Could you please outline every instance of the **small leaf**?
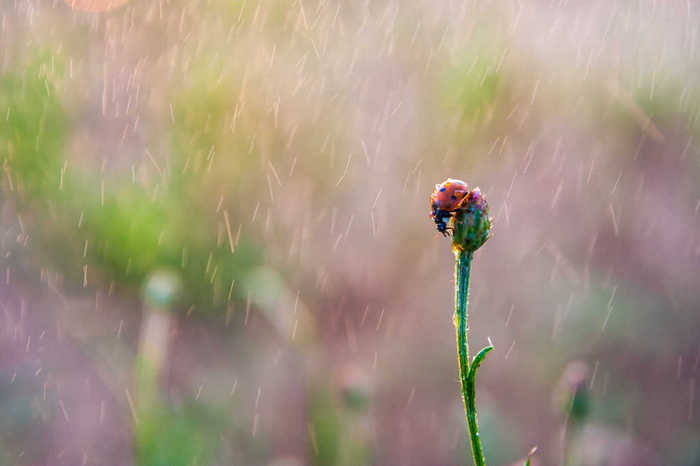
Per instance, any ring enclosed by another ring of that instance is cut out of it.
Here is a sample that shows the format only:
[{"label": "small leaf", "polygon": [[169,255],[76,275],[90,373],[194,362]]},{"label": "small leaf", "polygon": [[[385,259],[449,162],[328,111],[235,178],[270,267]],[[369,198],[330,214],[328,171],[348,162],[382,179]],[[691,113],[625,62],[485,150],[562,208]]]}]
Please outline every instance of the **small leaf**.
[{"label": "small leaf", "polygon": [[467,378],[469,380],[475,380],[476,372],[488,352],[495,348],[492,346],[487,346],[480,351],[473,359],[468,371]]}]

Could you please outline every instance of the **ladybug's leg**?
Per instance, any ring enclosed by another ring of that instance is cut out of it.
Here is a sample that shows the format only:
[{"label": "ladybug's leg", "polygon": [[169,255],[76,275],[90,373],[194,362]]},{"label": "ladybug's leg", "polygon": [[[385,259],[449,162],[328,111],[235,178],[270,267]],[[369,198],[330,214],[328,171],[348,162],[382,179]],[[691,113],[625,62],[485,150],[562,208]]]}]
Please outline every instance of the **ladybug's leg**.
[{"label": "ladybug's leg", "polygon": [[447,211],[441,211],[439,219],[439,224],[438,228],[441,233],[445,236],[449,236],[451,228],[448,222],[452,217],[454,213]]}]

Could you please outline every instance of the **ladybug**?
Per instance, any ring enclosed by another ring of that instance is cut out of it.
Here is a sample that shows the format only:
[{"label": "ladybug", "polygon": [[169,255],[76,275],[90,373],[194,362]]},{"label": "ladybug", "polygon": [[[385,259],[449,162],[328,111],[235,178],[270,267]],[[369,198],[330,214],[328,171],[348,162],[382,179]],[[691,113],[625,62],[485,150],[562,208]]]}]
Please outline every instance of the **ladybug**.
[{"label": "ladybug", "polygon": [[431,211],[431,217],[437,226],[437,230],[445,236],[447,236],[448,222],[456,209],[458,209],[461,203],[468,194],[468,186],[464,181],[449,178],[440,184],[436,184],[430,199]]}]

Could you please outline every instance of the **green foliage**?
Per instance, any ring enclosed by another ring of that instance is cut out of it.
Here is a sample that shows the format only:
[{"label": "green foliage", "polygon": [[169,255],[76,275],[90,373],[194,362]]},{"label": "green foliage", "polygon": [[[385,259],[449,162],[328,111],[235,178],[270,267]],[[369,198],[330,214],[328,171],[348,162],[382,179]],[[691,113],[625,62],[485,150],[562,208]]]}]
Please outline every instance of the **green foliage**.
[{"label": "green foliage", "polygon": [[[171,174],[171,185],[174,193],[180,193],[185,200],[194,190],[205,188],[212,184],[212,180],[220,181],[219,175],[226,175],[226,183],[234,187],[242,170],[231,170],[231,157],[221,154],[235,154],[236,168],[244,169],[254,157],[249,154],[250,143],[250,130],[245,121],[235,120],[238,130],[235,135],[231,129],[234,124],[232,120],[235,110],[232,105],[236,90],[240,87],[228,79],[218,84],[211,84],[217,80],[213,74],[222,70],[212,70],[198,69],[188,79],[191,83],[180,86],[174,98],[173,106],[176,117],[170,133],[172,140],[172,158],[174,169]],[[202,180],[207,176],[209,183],[203,185]]]},{"label": "green foliage", "polygon": [[136,443],[135,448],[136,463],[140,465],[157,466],[185,466],[210,464],[210,459],[215,452],[223,422],[222,418],[205,409],[201,404],[192,403],[169,409],[162,407],[152,407],[143,414],[135,426]]},{"label": "green foliage", "polygon": [[7,175],[3,181],[6,189],[20,191],[27,199],[35,199],[42,196],[46,197],[54,195],[59,188],[59,171],[63,162],[62,155],[67,133],[67,119],[50,79],[43,70],[45,66],[42,60],[38,60],[21,73],[0,75],[0,110],[3,122],[0,126],[0,156]]},{"label": "green foliage", "polygon": [[319,384],[315,391],[311,392],[311,420],[312,450],[310,454],[312,462],[315,466],[331,466],[339,464],[342,436],[342,420],[338,412],[337,406],[337,402],[329,386],[323,384]]},{"label": "green foliage", "polygon": [[471,46],[458,53],[451,64],[447,66],[442,74],[440,85],[440,100],[445,108],[459,111],[462,122],[471,122],[483,120],[490,109],[495,105],[503,78],[498,62],[499,51],[498,47],[494,47],[492,40],[483,32],[484,36],[473,41]]},{"label": "green foliage", "polygon": [[118,196],[111,195],[105,198],[104,204],[95,203],[88,208],[85,214],[85,231],[98,242],[98,256],[102,266],[112,270],[114,278],[123,282],[135,281],[140,283],[148,272],[158,263],[165,261],[165,265],[169,265],[167,242],[162,248],[159,239],[166,231],[168,224],[168,213],[161,204],[150,202],[144,191],[138,189],[123,190]]},{"label": "green foliage", "polygon": [[[369,402],[369,396],[365,393],[361,395],[357,390],[353,395],[344,390],[336,393],[336,387],[318,379],[309,392],[311,404],[310,408],[311,426],[311,450],[309,455],[313,464],[317,466],[348,466],[372,464],[373,452],[371,434],[366,423],[368,414],[366,409]],[[352,400],[348,397],[357,397]]]},{"label": "green foliage", "polygon": [[[225,304],[230,286],[233,280],[240,282],[250,268],[260,262],[260,255],[256,247],[244,237],[235,253],[231,254],[228,243],[216,244],[216,240],[211,234],[212,229],[207,218],[193,219],[192,212],[180,203],[167,200],[159,203],[151,201],[144,191],[138,189],[126,189],[117,195],[105,199],[104,206],[94,206],[85,214],[85,230],[98,246],[94,259],[111,279],[140,288],[147,275],[157,268],[166,267],[179,270],[182,275],[185,286],[183,299],[186,306],[193,305],[201,309],[210,309]],[[239,288],[234,288],[233,297],[237,298],[245,295]]]},{"label": "green foliage", "polygon": [[473,63],[461,63],[450,70],[447,74],[443,85],[445,90],[445,100],[450,96],[453,100],[453,104],[460,108],[463,118],[468,119],[474,119],[483,118],[485,113],[495,100],[500,80],[500,73],[494,69],[494,65],[480,57],[475,57]]},{"label": "green foliage", "polygon": [[[202,203],[211,199],[197,195],[195,188],[202,183],[186,183],[177,175],[173,184],[164,186],[156,198],[144,188],[130,183],[102,186],[91,181],[87,173],[63,173],[64,153],[68,137],[69,119],[48,77],[38,71],[44,68],[40,61],[20,74],[4,74],[0,79],[0,108],[5,110],[7,125],[0,125],[0,155],[8,173],[4,184],[6,192],[16,192],[19,203],[37,208],[35,240],[38,248],[57,265],[77,284],[81,282],[83,263],[93,266],[93,275],[123,286],[138,288],[150,272],[159,267],[180,269],[186,285],[183,298],[186,308],[192,305],[201,309],[221,308],[228,299],[232,281],[241,281],[250,267],[259,264],[261,252],[250,240],[242,236],[233,255],[228,244],[216,243],[214,220],[203,213]],[[215,132],[196,130],[190,118],[175,130],[175,146],[182,149],[180,156],[192,149],[216,146]],[[200,103],[199,111],[192,114],[195,119],[207,114],[201,121],[218,123],[214,128],[220,131],[226,109],[219,94],[211,94],[208,99],[194,98],[188,101]],[[195,134],[195,146],[184,143],[187,134]],[[246,295],[239,287],[232,290],[233,299]],[[90,246],[85,259],[80,255],[86,240]],[[48,220],[47,211],[55,216]]]}]

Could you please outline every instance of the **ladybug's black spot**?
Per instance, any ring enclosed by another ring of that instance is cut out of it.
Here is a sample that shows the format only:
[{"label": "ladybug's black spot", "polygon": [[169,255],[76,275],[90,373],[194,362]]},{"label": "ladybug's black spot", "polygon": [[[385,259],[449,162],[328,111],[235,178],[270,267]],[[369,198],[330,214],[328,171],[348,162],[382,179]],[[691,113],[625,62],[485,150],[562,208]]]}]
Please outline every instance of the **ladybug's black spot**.
[{"label": "ladybug's black spot", "polygon": [[453,195],[451,196],[452,200],[456,200],[455,201],[457,200],[457,196]]},{"label": "ladybug's black spot", "polygon": [[440,192],[445,192],[446,190],[445,186],[444,188],[443,186],[440,190]]}]

